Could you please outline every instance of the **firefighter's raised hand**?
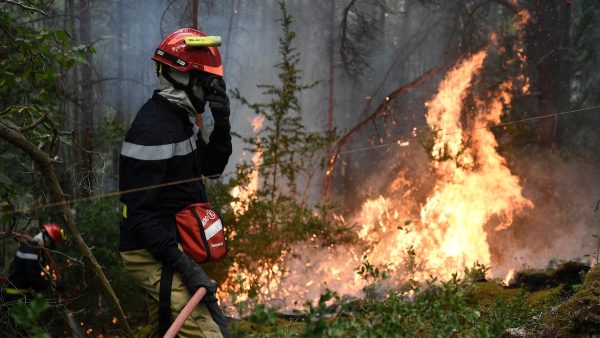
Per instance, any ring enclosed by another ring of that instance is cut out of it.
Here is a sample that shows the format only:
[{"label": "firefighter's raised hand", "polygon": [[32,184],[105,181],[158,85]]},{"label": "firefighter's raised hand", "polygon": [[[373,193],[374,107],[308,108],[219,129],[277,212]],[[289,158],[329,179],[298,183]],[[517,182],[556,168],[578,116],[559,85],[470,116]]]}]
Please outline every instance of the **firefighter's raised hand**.
[{"label": "firefighter's raised hand", "polygon": [[208,294],[213,294],[216,292],[217,286],[206,274],[200,265],[199,265],[193,261],[184,253],[173,265],[174,268],[181,273],[183,281],[192,296],[201,287],[206,288]]},{"label": "firefighter's raised hand", "polygon": [[206,99],[209,103],[210,108],[215,122],[215,127],[230,126],[229,120],[230,112],[229,103],[229,99],[226,92],[226,86],[224,80],[220,78],[214,78],[210,83],[210,88],[213,90],[211,94],[206,97]]}]

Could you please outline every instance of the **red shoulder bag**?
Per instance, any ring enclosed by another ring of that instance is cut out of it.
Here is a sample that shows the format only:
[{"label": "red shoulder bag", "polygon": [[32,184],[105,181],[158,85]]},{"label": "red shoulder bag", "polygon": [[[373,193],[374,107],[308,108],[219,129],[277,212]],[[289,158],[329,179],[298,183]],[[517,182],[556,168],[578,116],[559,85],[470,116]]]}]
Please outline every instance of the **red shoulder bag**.
[{"label": "red shoulder bag", "polygon": [[190,205],[178,213],[176,215],[177,230],[180,244],[181,244],[185,253],[193,260],[198,263],[204,263],[210,261],[216,261],[220,260],[226,256],[226,247],[224,229],[223,225],[219,216],[216,212],[212,210],[209,203],[197,203]]}]

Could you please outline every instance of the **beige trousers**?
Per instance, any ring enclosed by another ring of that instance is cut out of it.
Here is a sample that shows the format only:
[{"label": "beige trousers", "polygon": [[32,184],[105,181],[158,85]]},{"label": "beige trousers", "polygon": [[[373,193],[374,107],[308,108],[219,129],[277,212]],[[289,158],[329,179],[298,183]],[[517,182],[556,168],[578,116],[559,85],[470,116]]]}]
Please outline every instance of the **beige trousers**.
[{"label": "beige trousers", "polygon": [[[158,337],[158,325],[159,321],[158,317],[160,281],[162,269],[162,263],[154,259],[148,250],[143,249],[130,251],[121,252],[121,256],[125,267],[132,275],[138,284],[146,291],[149,315],[152,337]],[[221,332],[218,326],[213,320],[205,304],[201,302],[187,319],[181,328],[178,334],[181,338],[188,337],[222,338]],[[174,320],[182,309],[187,303],[191,297],[186,287],[182,281],[180,273],[176,272],[173,277],[171,296],[171,304],[172,320]]]}]

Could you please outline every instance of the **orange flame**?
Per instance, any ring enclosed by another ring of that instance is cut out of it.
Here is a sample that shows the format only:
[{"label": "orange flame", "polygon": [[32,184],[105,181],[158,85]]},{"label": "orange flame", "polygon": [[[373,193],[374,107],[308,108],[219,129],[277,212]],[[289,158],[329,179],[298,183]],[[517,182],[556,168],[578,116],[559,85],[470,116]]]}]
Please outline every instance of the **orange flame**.
[{"label": "orange flame", "polygon": [[265,116],[263,115],[258,115],[252,119],[251,122],[251,123],[253,130],[254,133],[258,133],[263,127],[265,119]]},{"label": "orange flame", "polygon": [[[248,202],[251,200],[258,189],[259,183],[259,170],[262,163],[262,152],[259,148],[252,158],[253,169],[250,175],[248,185],[244,187],[240,186],[234,187],[230,192],[231,196],[237,199],[237,201],[232,202],[231,206],[235,214],[239,216],[247,211]],[[255,133],[259,132],[263,127],[265,117],[262,115],[258,115],[251,120],[251,124]]]},{"label": "orange flame", "polygon": [[[353,270],[362,263],[361,257],[367,256],[369,263],[383,268],[396,276],[393,280],[401,283],[410,279],[423,280],[432,275],[445,279],[476,264],[491,265],[492,261],[488,236],[495,231],[500,231],[511,226],[514,214],[525,208],[533,207],[533,203],[523,196],[518,177],[512,174],[505,160],[496,150],[498,146],[495,136],[486,126],[499,123],[505,107],[511,104],[511,86],[509,82],[500,85],[492,102],[476,101],[477,114],[468,118],[468,128],[464,127],[463,104],[474,78],[482,68],[486,55],[486,51],[480,51],[465,60],[448,73],[439,86],[437,94],[427,103],[426,121],[434,134],[431,165],[438,180],[422,206],[412,196],[413,188],[402,171],[389,186],[390,197],[381,196],[366,201],[350,223],[359,224],[357,235],[364,243],[363,247],[322,248],[310,241],[300,244],[292,251],[304,253],[300,255],[285,254],[281,263],[286,269],[253,271],[264,283],[258,299],[284,299],[284,307],[294,307],[308,299],[315,299],[327,286],[342,294],[359,295],[367,282]],[[237,276],[248,275],[250,271],[241,271],[234,266],[229,275],[229,284]]]},{"label": "orange flame", "polygon": [[230,192],[231,196],[238,200],[231,202],[231,206],[234,212],[237,216],[244,214],[247,210],[249,201],[251,200],[258,189],[259,181],[259,169],[262,162],[262,151],[259,151],[253,155],[252,160],[254,168],[250,174],[249,181],[248,185],[244,187],[240,186],[234,187]]},{"label": "orange flame", "polygon": [[[427,121],[431,129],[437,132],[431,154],[436,161],[432,163],[436,171],[438,182],[420,210],[420,221],[412,232],[390,231],[402,226],[402,220],[411,219],[411,212],[406,210],[406,198],[397,201],[381,197],[364,203],[359,219],[363,220],[359,236],[373,245],[367,250],[371,263],[383,265],[393,272],[402,268],[412,274],[412,278],[422,279],[432,275],[448,279],[452,273],[459,272],[478,263],[490,266],[491,258],[486,227],[493,220],[496,232],[512,225],[513,213],[527,207],[532,207],[532,203],[522,196],[518,178],[511,174],[504,159],[496,152],[497,144],[494,134],[485,127],[489,124],[499,123],[504,107],[510,104],[510,86],[504,83],[492,103],[479,102],[479,114],[473,118],[468,131],[463,130],[461,119],[462,104],[473,78],[482,67],[486,54],[484,50],[472,56],[449,73],[439,86],[438,92],[428,104]],[[417,269],[411,272],[406,268],[407,264]],[[469,136],[470,146],[465,142]]]},{"label": "orange flame", "polygon": [[515,269],[513,268],[511,268],[506,275],[503,280],[502,283],[504,286],[508,286],[511,281],[513,280]]}]

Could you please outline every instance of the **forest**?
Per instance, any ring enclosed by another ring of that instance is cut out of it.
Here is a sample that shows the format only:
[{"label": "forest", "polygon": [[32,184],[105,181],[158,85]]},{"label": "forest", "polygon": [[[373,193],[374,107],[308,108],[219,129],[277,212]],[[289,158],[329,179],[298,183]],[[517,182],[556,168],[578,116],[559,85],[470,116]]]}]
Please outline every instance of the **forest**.
[{"label": "forest", "polygon": [[[119,189],[119,166],[124,138],[139,110],[161,86],[153,56],[160,42],[171,32],[186,26],[223,39],[219,49],[229,101],[233,152],[220,178],[200,177],[225,229],[227,257],[201,266],[218,285],[216,294],[234,337],[594,337],[600,334],[600,89],[600,0],[583,0],[0,0],[0,337],[146,337],[152,334],[146,294],[124,266],[119,247],[120,228],[125,215],[121,198],[135,191]],[[59,247],[43,248],[42,275],[51,287],[26,297],[7,297],[21,248],[49,224],[58,224],[65,234]],[[207,106],[196,127],[206,143],[220,122]],[[137,189],[164,189],[148,184]]]}]

